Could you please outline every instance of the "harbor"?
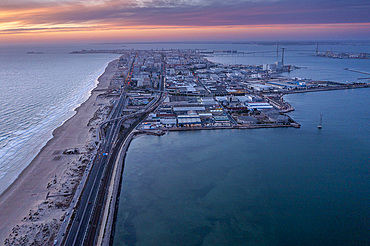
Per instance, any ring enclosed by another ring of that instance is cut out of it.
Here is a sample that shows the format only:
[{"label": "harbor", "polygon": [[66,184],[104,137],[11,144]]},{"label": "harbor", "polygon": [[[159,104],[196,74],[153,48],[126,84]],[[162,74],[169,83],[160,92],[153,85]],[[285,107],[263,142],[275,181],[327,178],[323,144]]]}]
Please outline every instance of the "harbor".
[{"label": "harbor", "polygon": [[[119,204],[119,197],[121,187],[122,173],[124,169],[126,152],[131,142],[136,136],[145,135],[163,136],[168,132],[187,132],[215,130],[234,130],[284,128],[290,127],[297,128],[302,126],[286,113],[294,111],[293,107],[283,99],[284,95],[307,92],[353,89],[370,87],[367,83],[345,84],[329,81],[317,81],[285,77],[279,75],[283,67],[294,67],[277,62],[258,66],[230,65],[214,64],[198,54],[195,50],[136,51],[130,50],[120,58],[119,68],[128,68],[125,76],[118,76],[111,88],[111,93],[121,92],[124,96],[121,112],[115,119],[120,119],[120,131],[117,136],[116,143],[106,155],[112,155],[109,162],[111,172],[101,180],[111,179],[108,197],[98,200],[105,201],[105,205],[91,215],[97,218],[102,215],[103,221],[99,219],[91,221],[92,225],[103,225],[98,229],[93,230],[99,234],[89,232],[85,239],[79,238],[77,242],[97,243],[104,245],[112,244],[115,233],[117,208],[114,204]],[[108,129],[103,129],[102,137]],[[123,87],[119,82],[122,77]],[[65,242],[62,237],[61,242]]]},{"label": "harbor", "polygon": [[191,0],[96,0],[92,1],[70,0],[0,1],[0,116],[0,246],[136,246],[159,245],[231,246],[250,245],[255,246],[370,245],[369,183],[370,109],[370,40],[369,1],[334,1],[251,0],[229,1]]},{"label": "harbor", "polygon": [[[52,157],[53,162],[69,159],[73,164],[62,177],[63,183],[58,183],[56,176],[51,179],[45,193],[45,202],[58,205],[56,209],[61,216],[61,222],[48,224],[49,228],[59,228],[59,233],[52,229],[54,237],[48,237],[47,240],[54,238],[55,245],[70,245],[95,244],[110,245],[114,237],[116,217],[126,152],[130,144],[136,137],[145,135],[164,136],[175,133],[234,131],[247,131],[247,129],[265,129],[300,128],[301,124],[290,113],[296,110],[283,96],[301,93],[368,88],[369,83],[342,83],[287,76],[282,74],[299,68],[291,64],[285,65],[283,59],[272,63],[256,65],[221,64],[212,62],[195,49],[177,50],[131,50],[119,50],[120,57],[111,64],[105,86],[94,91],[97,95],[88,103],[94,106],[95,112],[87,123],[85,129],[90,139],[86,150],[81,146],[68,146],[62,150],[54,150]],[[26,217],[24,227],[17,227],[6,241],[8,245],[25,240],[22,236],[25,231],[38,231],[37,226],[27,224],[36,222],[51,211],[53,204],[47,210],[43,202]],[[117,54],[116,50],[107,53]]]},{"label": "harbor", "polygon": [[370,245],[369,182],[370,101],[370,6],[369,1],[340,1],[244,0],[236,1],[184,0],[96,0],[92,1],[70,0],[2,0],[0,4],[0,150],[0,245],[45,246],[133,246],[164,245],[229,246],[250,245],[255,246]]}]

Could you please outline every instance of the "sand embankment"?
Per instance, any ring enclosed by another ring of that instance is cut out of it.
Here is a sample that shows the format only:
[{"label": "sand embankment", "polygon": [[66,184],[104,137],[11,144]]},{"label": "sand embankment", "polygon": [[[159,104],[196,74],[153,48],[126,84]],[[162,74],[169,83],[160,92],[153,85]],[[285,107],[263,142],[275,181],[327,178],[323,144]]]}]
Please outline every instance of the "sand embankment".
[{"label": "sand embankment", "polygon": [[[48,240],[54,236],[41,233],[39,231],[57,230],[64,215],[64,210],[69,203],[74,189],[78,183],[78,179],[84,171],[84,165],[92,156],[92,144],[95,139],[96,129],[101,120],[109,113],[111,98],[104,96],[112,78],[117,71],[118,60],[111,61],[105,71],[98,79],[98,85],[92,92],[90,97],[81,106],[76,109],[76,114],[53,132],[53,137],[42,149],[31,163],[19,176],[10,187],[0,195],[0,245],[4,244],[8,245],[20,243],[27,245],[32,243],[33,237],[39,237],[36,241]],[[80,154],[65,155],[63,151],[70,148],[79,148]]]}]

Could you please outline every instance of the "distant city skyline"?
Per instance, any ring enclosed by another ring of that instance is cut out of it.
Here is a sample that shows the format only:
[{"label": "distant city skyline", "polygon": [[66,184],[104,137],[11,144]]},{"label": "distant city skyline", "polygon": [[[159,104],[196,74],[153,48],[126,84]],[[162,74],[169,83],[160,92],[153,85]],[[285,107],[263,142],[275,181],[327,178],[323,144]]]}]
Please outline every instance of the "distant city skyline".
[{"label": "distant city skyline", "polygon": [[366,0],[349,1],[337,0],[237,0],[229,2],[218,0],[102,0],[87,1],[77,0],[2,0],[0,4],[0,43],[71,42],[94,41],[98,42],[119,41],[206,41],[213,40],[217,41],[286,40],[370,40],[370,2]]}]

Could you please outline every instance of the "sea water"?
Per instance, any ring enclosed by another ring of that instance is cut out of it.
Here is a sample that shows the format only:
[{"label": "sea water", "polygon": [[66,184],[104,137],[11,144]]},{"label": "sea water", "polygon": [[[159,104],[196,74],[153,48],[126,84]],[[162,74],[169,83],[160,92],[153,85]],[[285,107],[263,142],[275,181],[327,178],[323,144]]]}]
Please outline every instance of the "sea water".
[{"label": "sea water", "polygon": [[[103,72],[109,61],[119,57],[118,55],[108,54],[74,55],[68,53],[79,47],[53,46],[34,46],[20,47],[9,46],[0,48],[0,159],[0,193],[4,191],[17,177],[52,136],[52,131],[76,113],[74,109],[88,98],[92,89],[96,87],[98,78]],[[29,52],[39,52],[32,54],[26,54]]]},{"label": "sea water", "polygon": [[[128,151],[124,169],[115,236],[114,245],[368,245],[370,237],[369,156],[370,113],[368,89],[333,91],[291,95],[284,97],[297,110],[290,115],[302,125],[301,129],[288,128],[241,130],[228,130],[173,132],[161,137],[144,136],[134,140]],[[323,129],[317,129],[320,113],[323,114]]]},{"label": "sea water", "polygon": [[[282,61],[282,48],[285,48],[284,57],[284,65],[294,65],[300,68],[288,73],[284,73],[281,75],[325,81],[327,80],[345,83],[350,82],[370,82],[370,59],[337,59],[321,57],[316,56],[317,43],[319,52],[354,53],[370,53],[370,42],[309,42],[305,43],[299,42],[280,42],[279,46],[273,42],[259,42],[233,43],[229,43],[178,43],[174,44],[168,43],[133,43],[125,44],[125,48],[148,49],[160,50],[165,49],[198,49],[201,51],[235,51],[246,53],[240,56],[231,54],[227,56],[219,56],[210,54],[208,58],[211,61],[224,64],[237,64],[254,65],[271,64],[277,61]],[[357,73],[345,69],[347,68],[363,72],[367,72],[367,74]]]},{"label": "sea water", "polygon": [[[114,240],[114,245],[369,245],[370,241],[369,155],[370,113],[369,89],[319,92],[289,95],[284,97],[296,110],[289,115],[303,126],[299,129],[290,128],[172,132],[160,137],[144,136],[134,139],[128,150],[124,170]],[[303,54],[299,51],[292,51],[286,58],[286,63],[306,67],[289,74],[316,79],[342,82],[359,80],[363,75],[345,71],[345,67],[354,68],[369,73],[369,60],[344,60],[316,57],[310,53]],[[255,55],[257,57],[210,57],[214,62],[250,64],[273,63],[276,57]],[[360,51],[369,49],[367,47],[333,45],[332,49],[344,52],[353,49]],[[225,46],[213,44],[212,49],[233,49],[233,45]],[[245,46],[245,50],[267,49],[259,44],[255,47]],[[321,114],[323,114],[323,129],[317,129]],[[308,48],[294,45],[295,50]],[[190,47],[184,44],[180,47]]]},{"label": "sea water", "polygon": [[[284,98],[297,110],[290,115],[302,125],[301,129],[275,129],[206,131],[170,133],[162,137],[144,136],[133,141],[129,149],[125,166],[114,245],[286,245],[369,245],[369,153],[369,93],[368,89],[290,95]],[[117,44],[90,44],[71,47],[62,46],[0,47],[0,192],[6,188],[29,163],[51,136],[53,130],[74,114],[74,109],[85,100],[109,61],[115,59],[119,55],[103,54],[69,55],[69,51],[85,49],[156,49],[181,48],[216,50],[235,50],[247,52],[270,51],[265,53],[256,53],[243,57],[208,57],[212,61],[230,64],[255,64],[272,63],[282,58],[271,52],[276,49],[276,44],[262,43],[153,43],[121,43]],[[369,81],[366,75],[343,70],[348,68],[370,73],[368,60],[318,58],[314,54],[317,44],[281,43],[279,47],[285,47],[285,63],[303,67],[286,75],[342,82]],[[369,43],[321,43],[319,51],[351,52],[369,52]],[[317,130],[320,113],[323,113],[323,130]],[[44,54],[26,54],[29,50]]]}]

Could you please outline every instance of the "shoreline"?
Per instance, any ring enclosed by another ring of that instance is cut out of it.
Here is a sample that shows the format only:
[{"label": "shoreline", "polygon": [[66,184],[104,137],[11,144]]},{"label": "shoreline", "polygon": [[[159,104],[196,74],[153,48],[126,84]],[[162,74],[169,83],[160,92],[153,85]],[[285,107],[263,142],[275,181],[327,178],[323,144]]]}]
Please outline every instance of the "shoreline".
[{"label": "shoreline", "polygon": [[[76,214],[67,212],[72,205],[77,203],[76,198],[84,186],[82,177],[89,175],[90,164],[96,155],[96,146],[100,143],[97,139],[99,126],[107,117],[113,106],[112,94],[107,93],[115,75],[117,79],[118,62],[115,60],[110,62],[98,79],[96,87],[85,94],[86,101],[78,105],[74,109],[75,113],[63,122],[60,126],[53,130],[51,137],[28,166],[24,169],[14,182],[0,195],[0,219],[2,223],[0,227],[0,240],[10,232],[9,236],[5,241],[5,245],[29,243],[38,244],[36,232],[43,238],[42,244],[49,244],[56,234],[63,221],[67,221]],[[167,129],[167,131],[185,131],[231,129],[250,129],[261,128],[294,127],[299,128],[300,125],[293,121],[296,125],[265,124],[236,126],[211,128],[206,127],[178,128]],[[49,235],[44,236],[42,231],[46,231]],[[19,225],[24,226],[20,232]],[[290,107],[288,111],[295,110]],[[39,227],[35,229],[34,223]]]},{"label": "shoreline", "polygon": [[[307,120],[306,123],[306,128],[302,133],[306,134],[306,136],[308,136],[312,133],[314,133],[318,132],[317,136],[324,137],[326,137],[322,135],[324,134],[320,134],[316,127],[315,120],[313,120],[313,123],[307,123]],[[302,115],[303,114],[309,119],[311,118],[308,113],[308,111],[302,111],[302,108],[299,108],[299,113],[300,111]],[[178,138],[171,138],[171,141],[180,141],[177,139],[181,139],[181,137],[176,137]],[[285,135],[287,135],[288,137],[289,133],[287,132],[286,132],[278,135],[282,136]],[[314,137],[317,135],[312,135],[312,137],[311,139],[315,140],[318,138]],[[299,102],[300,100],[300,98],[295,98],[295,100],[293,101]],[[256,137],[261,138],[259,137],[267,134],[265,134],[258,134],[258,136]],[[121,225],[117,224],[117,227],[121,227],[123,223],[121,220]],[[269,141],[271,140],[265,141],[267,145],[268,144],[272,141]],[[137,201],[139,202],[135,204],[139,204],[142,205],[142,201]],[[127,163],[127,159],[126,162],[126,168],[129,164],[130,166],[130,163]],[[315,98],[323,98],[322,96],[318,96]],[[157,142],[156,140],[150,143],[152,143],[153,144]],[[121,241],[122,239],[122,237],[117,240],[117,241]],[[221,139],[223,139],[218,137],[219,138],[213,138],[218,140]],[[126,187],[126,190],[132,188],[130,187]],[[332,102],[334,102],[331,104],[335,105],[336,104],[333,100]],[[304,145],[305,143],[304,141],[300,142]],[[335,98],[338,96],[333,95],[333,98]],[[228,187],[224,189],[227,191],[228,189],[229,191]],[[239,134],[237,133],[233,135],[236,136]],[[278,156],[280,152],[276,152]],[[304,229],[304,225],[300,226]],[[127,223],[129,223],[129,220],[126,220]],[[313,143],[318,143],[315,141],[313,141]],[[325,155],[323,155],[324,160],[325,159]],[[304,185],[304,181],[302,181],[302,184]],[[131,212],[135,213],[133,209]],[[333,216],[334,221],[335,220],[335,216]],[[206,138],[209,136],[207,135],[208,136],[203,136]],[[280,162],[284,164],[283,161],[280,161]],[[153,150],[154,154],[156,150]],[[287,153],[287,154],[289,158],[289,153]],[[132,225],[132,220],[130,220],[130,221]],[[295,105],[293,102],[292,103],[292,105]],[[337,94],[340,95],[344,95],[342,94]],[[253,157],[250,158],[253,160]],[[267,170],[265,169],[260,169],[263,170]],[[315,176],[313,173],[313,177]],[[146,178],[148,177],[144,175]],[[304,188],[305,186],[301,186]],[[300,97],[303,96],[302,94]],[[136,145],[139,146],[140,148],[140,145]],[[121,202],[119,203],[122,203],[122,199]],[[127,212],[128,210],[124,211]],[[145,226],[144,222],[143,225]],[[305,119],[302,120],[305,121]],[[324,129],[326,129],[325,126]],[[163,142],[163,140],[160,141]],[[334,150],[333,154],[335,152]],[[274,164],[273,162],[272,166]],[[141,168],[137,169],[140,170],[140,169]],[[330,170],[330,168],[327,169]],[[291,173],[287,174],[290,175],[290,174]],[[294,182],[291,183],[294,184]],[[362,204],[361,207],[363,207]],[[117,234],[119,234],[118,231]],[[229,134],[224,134],[227,135]],[[147,145],[150,146],[152,145]],[[223,191],[225,190],[220,190]],[[145,200],[145,195],[144,198]],[[194,200],[196,201],[195,198]],[[146,206],[141,206],[144,207]],[[142,236],[141,239],[143,238]],[[360,90],[359,92],[361,92]],[[336,120],[335,118],[334,120]],[[247,139],[246,141],[248,141]],[[186,148],[185,146],[184,148]],[[297,149],[299,149],[298,147]],[[350,152],[349,150],[348,152]],[[242,160],[244,160],[243,158]],[[150,173],[149,171],[148,173]],[[181,173],[180,171],[179,173]],[[214,195],[213,193],[212,195]],[[319,207],[318,205],[317,207]],[[127,215],[127,213],[125,214]],[[127,216],[125,217],[127,218]],[[328,140],[329,142],[329,139]],[[134,174],[135,176],[135,173]],[[263,200],[262,201],[263,203]],[[298,219],[297,220],[298,222]],[[122,233],[121,234],[122,236]]]},{"label": "shoreline", "polygon": [[74,117],[78,114],[81,106],[88,101],[91,96],[92,96],[93,92],[99,88],[99,80],[103,75],[106,69],[110,62],[109,62],[104,70],[99,76],[96,80],[97,82],[94,88],[87,93],[85,100],[75,106],[71,111],[73,111],[73,115],[72,115],[61,123],[61,124],[54,129],[53,129],[51,133],[51,137],[47,139],[45,143],[30,162],[9,186],[1,193],[0,194],[0,203],[4,193],[6,193],[11,187],[15,181],[23,175],[23,173],[31,164],[34,160],[43,150],[52,139],[56,137],[55,134],[58,129],[63,127],[63,125]]},{"label": "shoreline", "polygon": [[[45,203],[50,193],[49,184],[54,177],[55,183],[60,183],[67,180],[61,178],[76,161],[75,159],[85,158],[85,154],[71,155],[65,155],[60,153],[64,150],[70,148],[78,147],[82,150],[91,142],[93,134],[89,125],[99,107],[95,103],[100,95],[104,93],[108,88],[110,84],[110,80],[117,70],[117,58],[109,63],[102,74],[98,77],[96,87],[90,91],[86,100],[74,108],[75,114],[64,122],[52,132],[52,136],[41,149],[36,156],[30,163],[18,176],[13,183],[4,190],[0,195],[0,222],[0,242],[3,242],[14,231],[14,227],[30,224],[26,218],[29,211],[31,217],[31,211],[40,209],[41,204]],[[36,217],[39,224],[48,221],[59,221],[65,210],[52,207],[49,211],[45,211],[45,214]],[[30,221],[35,222],[35,220]]]},{"label": "shoreline", "polygon": [[360,89],[369,88],[370,86],[370,84],[365,84],[361,85],[345,85],[341,86],[331,87],[315,88],[309,89],[293,90],[285,92],[284,95],[295,94],[301,93],[316,92],[330,91],[337,90],[345,90],[356,89]]},{"label": "shoreline", "polygon": [[7,178],[7,177],[8,173],[4,175],[4,178],[6,178],[9,180],[12,180],[10,184],[3,190],[0,189],[0,202],[1,200],[2,194],[6,192],[11,185],[15,182],[22,173],[32,162],[43,149],[47,144],[50,140],[54,138],[54,131],[65,124],[68,120],[75,116],[78,112],[78,108],[89,99],[95,89],[98,88],[99,81],[98,81],[101,76],[110,62],[108,62],[104,68],[99,71],[99,76],[95,79],[94,83],[94,87],[89,90],[89,91],[84,93],[81,99],[81,102],[70,108],[66,114],[70,114],[67,118],[63,120],[57,125],[50,129],[44,134],[48,136],[43,142],[39,144],[41,149],[37,150],[36,148],[32,157],[24,161],[26,163],[23,167],[23,169],[15,178],[9,177],[11,178]]}]

